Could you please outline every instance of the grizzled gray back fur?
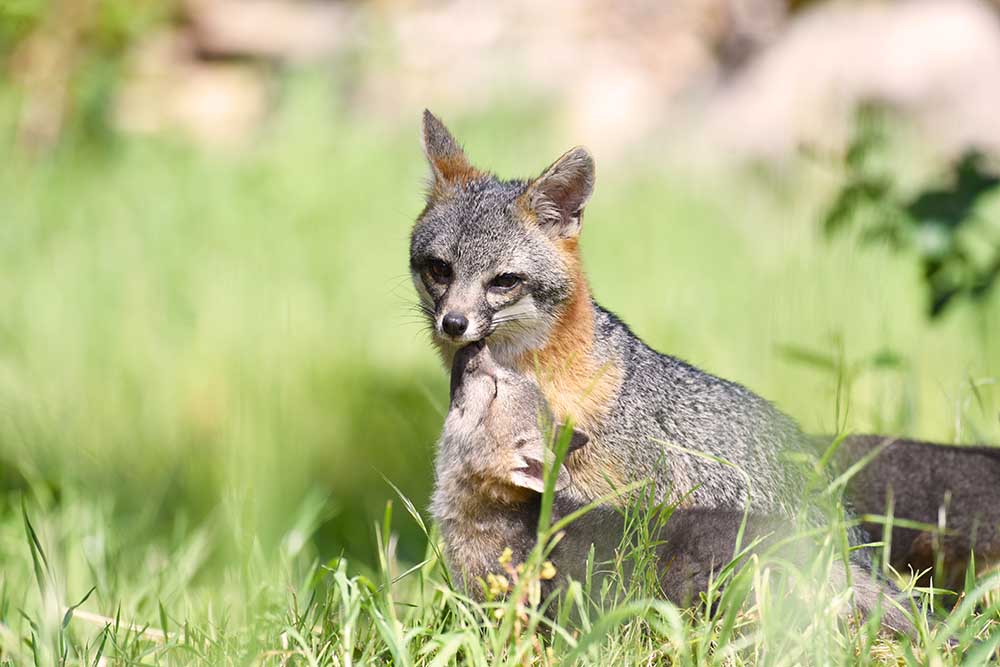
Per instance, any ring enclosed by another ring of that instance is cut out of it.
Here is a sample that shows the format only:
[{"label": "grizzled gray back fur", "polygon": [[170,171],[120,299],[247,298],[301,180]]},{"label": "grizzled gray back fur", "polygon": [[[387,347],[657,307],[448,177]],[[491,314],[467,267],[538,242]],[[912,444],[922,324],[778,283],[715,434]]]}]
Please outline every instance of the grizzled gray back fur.
[{"label": "grizzled gray back fur", "polygon": [[[558,244],[579,234],[582,211],[594,185],[594,163],[584,148],[570,151],[534,181],[504,180],[471,167],[441,122],[429,114],[425,118],[425,145],[432,168],[432,193],[411,234],[410,262],[414,283],[435,332],[435,343],[448,366],[457,348],[474,340],[487,340],[499,363],[513,367],[519,355],[543,349],[549,334],[577,286],[578,275]],[[651,349],[616,316],[593,301],[587,303],[593,318],[593,341],[588,353],[602,367],[617,369],[621,376],[605,414],[586,426],[591,445],[568,458],[566,465],[571,472],[594,469],[631,479],[654,479],[658,500],[682,500],[687,507],[741,509],[749,499],[753,511],[788,517],[801,513],[807,471],[788,460],[788,454],[813,454],[812,445],[792,419],[744,386],[714,376],[679,359]],[[453,337],[442,330],[442,316],[459,307],[470,322],[467,334]],[[513,294],[492,289],[493,280],[508,273],[521,279]],[[682,450],[720,457],[733,465],[724,465]],[[575,501],[589,501],[594,494],[582,491]],[[435,146],[446,146],[445,154],[436,154]],[[859,531],[851,537],[856,543],[864,537]],[[525,218],[525,204],[535,209]]]}]

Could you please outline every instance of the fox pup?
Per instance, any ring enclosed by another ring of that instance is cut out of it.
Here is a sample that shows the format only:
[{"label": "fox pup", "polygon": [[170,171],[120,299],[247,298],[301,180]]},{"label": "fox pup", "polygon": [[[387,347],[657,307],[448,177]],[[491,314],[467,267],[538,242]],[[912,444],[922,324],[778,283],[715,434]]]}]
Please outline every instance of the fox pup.
[{"label": "fox pup", "polygon": [[[441,527],[447,565],[455,580],[473,597],[484,598],[483,579],[499,570],[498,557],[508,547],[514,563],[525,562],[536,543],[541,495],[545,486],[543,472],[553,458],[544,434],[551,414],[535,382],[496,364],[488,348],[479,342],[457,352],[452,373],[452,399],[436,457],[436,482],[431,511]],[[679,605],[687,605],[709,587],[710,578],[732,559],[743,512],[733,510],[676,508],[655,530],[656,565],[664,597]],[[585,578],[587,557],[593,544],[596,564],[611,561],[624,540],[626,529],[623,514],[616,508],[602,505],[570,523],[550,555],[558,576],[542,584],[545,597],[570,577],[581,582]],[[895,631],[912,632],[910,621],[887,598],[899,592],[875,580],[864,567],[851,563],[857,608],[866,616],[879,603],[883,609],[882,624]],[[573,473],[562,466],[556,473],[553,513],[556,520],[582,507],[571,491],[575,483]],[[757,537],[772,539],[786,530],[787,521],[756,515],[749,516],[744,544]],[[570,452],[584,452],[589,445],[586,436],[574,430],[569,443]],[[846,585],[845,570],[840,562],[834,564],[833,585]]]}]

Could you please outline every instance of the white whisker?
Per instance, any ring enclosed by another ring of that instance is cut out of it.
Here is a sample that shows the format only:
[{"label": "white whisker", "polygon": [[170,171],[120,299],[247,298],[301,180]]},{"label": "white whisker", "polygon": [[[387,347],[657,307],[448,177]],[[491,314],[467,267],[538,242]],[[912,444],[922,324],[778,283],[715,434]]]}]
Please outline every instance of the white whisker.
[{"label": "white whisker", "polygon": [[514,303],[497,311],[494,315],[494,321],[501,320],[508,318],[531,317],[537,317],[537,310],[532,295],[528,294],[523,297]]}]

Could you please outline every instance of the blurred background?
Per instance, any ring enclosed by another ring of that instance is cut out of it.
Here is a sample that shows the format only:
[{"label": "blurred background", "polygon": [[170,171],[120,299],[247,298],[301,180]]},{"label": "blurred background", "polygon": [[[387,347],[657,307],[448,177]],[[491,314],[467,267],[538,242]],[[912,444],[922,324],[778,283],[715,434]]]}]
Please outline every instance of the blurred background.
[{"label": "blurred background", "polygon": [[[235,554],[306,541],[322,561],[345,554],[361,570],[375,559],[373,526],[393,500],[392,544],[403,561],[419,561],[427,542],[388,481],[423,511],[431,488],[434,445],[447,403],[447,382],[416,315],[407,266],[408,232],[421,206],[426,168],[418,138],[421,111],[428,106],[451,126],[474,162],[507,177],[535,175],[572,144],[587,144],[596,154],[599,182],[583,228],[582,250],[596,296],[650,344],[763,394],[813,432],[879,431],[955,443],[1000,442],[1000,298],[993,286],[1000,271],[1000,3],[983,0],[856,1],[754,0],[432,2],[281,0],[3,0],[0,14],[0,527],[0,563],[27,559],[20,519],[22,497],[51,541],[80,530],[83,553],[66,575],[79,595],[97,581],[91,548],[110,564],[149,573],[183,565],[194,582]],[[187,559],[167,560],[150,545],[188,540]]]}]

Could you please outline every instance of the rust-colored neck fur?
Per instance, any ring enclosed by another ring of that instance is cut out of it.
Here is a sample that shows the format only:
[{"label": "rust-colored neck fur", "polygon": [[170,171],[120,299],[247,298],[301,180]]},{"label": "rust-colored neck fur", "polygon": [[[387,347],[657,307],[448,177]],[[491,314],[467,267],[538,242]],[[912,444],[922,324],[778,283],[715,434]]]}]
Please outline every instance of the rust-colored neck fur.
[{"label": "rust-colored neck fur", "polygon": [[558,246],[571,268],[574,284],[573,292],[556,321],[544,346],[539,350],[525,353],[515,362],[520,372],[534,372],[556,418],[561,421],[571,418],[576,425],[587,431],[600,422],[610,408],[620,386],[621,372],[617,365],[605,363],[596,358],[594,347],[595,313],[588,285],[580,265],[576,238],[558,242]]}]

